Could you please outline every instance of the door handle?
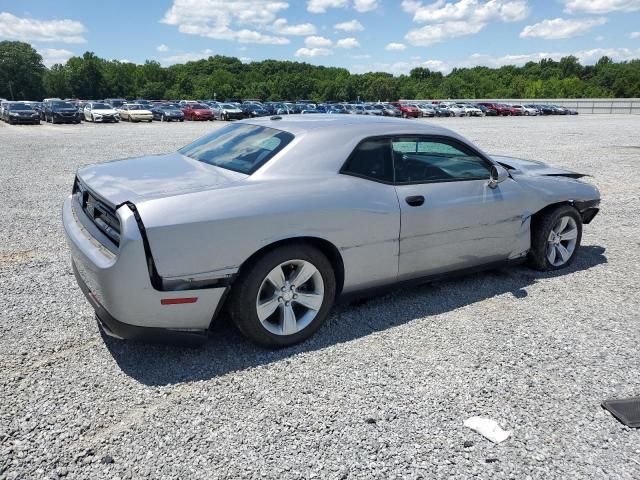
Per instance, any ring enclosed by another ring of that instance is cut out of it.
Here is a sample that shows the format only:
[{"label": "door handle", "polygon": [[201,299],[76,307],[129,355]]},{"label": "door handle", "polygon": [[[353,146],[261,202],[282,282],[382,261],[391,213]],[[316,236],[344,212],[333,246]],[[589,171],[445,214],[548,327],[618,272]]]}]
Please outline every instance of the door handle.
[{"label": "door handle", "polygon": [[425,200],[425,197],[421,195],[417,195],[415,196],[409,196],[405,198],[406,203],[411,206],[413,207],[417,207],[423,205]]}]

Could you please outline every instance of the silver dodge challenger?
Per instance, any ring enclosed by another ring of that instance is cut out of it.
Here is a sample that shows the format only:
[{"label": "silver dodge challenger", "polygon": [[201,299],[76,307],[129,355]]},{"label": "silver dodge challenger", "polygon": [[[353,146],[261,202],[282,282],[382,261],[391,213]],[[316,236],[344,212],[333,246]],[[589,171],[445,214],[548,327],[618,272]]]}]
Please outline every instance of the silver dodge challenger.
[{"label": "silver dodge challenger", "polygon": [[539,162],[490,155],[452,131],[427,123],[369,116],[290,115],[258,118],[231,123],[172,153],[115,161],[81,168],[63,208],[63,220],[77,280],[106,334],[124,339],[204,339],[213,320],[224,310],[247,339],[268,347],[284,347],[305,340],[320,327],[337,299],[366,295],[391,285],[418,282],[524,261],[537,270],[554,270],[568,266],[578,253],[583,227],[598,213],[600,197],[596,187],[579,179],[585,175],[554,168]]}]

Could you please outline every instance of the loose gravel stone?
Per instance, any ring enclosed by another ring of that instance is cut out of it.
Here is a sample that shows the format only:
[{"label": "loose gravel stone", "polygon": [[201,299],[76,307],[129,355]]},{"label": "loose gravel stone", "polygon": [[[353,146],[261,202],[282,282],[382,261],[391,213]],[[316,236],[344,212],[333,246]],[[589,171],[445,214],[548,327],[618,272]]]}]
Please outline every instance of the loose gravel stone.
[{"label": "loose gravel stone", "polygon": [[[10,126],[0,122],[0,198],[3,208],[0,249],[0,478],[152,479],[249,479],[536,478],[640,478],[640,431],[626,428],[600,407],[602,399],[638,395],[640,391],[640,158],[640,115],[534,118],[460,118],[432,120],[465,135],[489,152],[542,160],[559,167],[590,174],[603,193],[602,212],[585,230],[582,248],[570,269],[543,274],[521,267],[487,272],[394,292],[359,304],[336,306],[326,325],[308,342],[286,350],[267,351],[246,343],[223,318],[214,327],[210,340],[200,349],[119,342],[101,335],[91,310],[74,281],[60,220],[60,209],[79,166],[137,155],[170,152],[218,126],[222,122]],[[463,419],[473,416],[494,418],[514,432],[508,442],[498,445],[482,441],[470,447]]]}]

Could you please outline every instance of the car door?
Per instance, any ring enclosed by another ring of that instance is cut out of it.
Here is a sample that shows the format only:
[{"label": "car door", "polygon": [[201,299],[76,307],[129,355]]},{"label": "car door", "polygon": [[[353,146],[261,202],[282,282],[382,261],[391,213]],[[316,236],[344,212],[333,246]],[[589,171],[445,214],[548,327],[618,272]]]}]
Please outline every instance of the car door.
[{"label": "car door", "polygon": [[489,184],[491,161],[467,145],[447,137],[398,137],[391,140],[395,177],[395,184],[401,208],[401,227],[399,251],[399,279],[405,279],[470,268],[519,255],[529,248],[529,227],[525,210],[525,193],[511,177],[491,189]]}]

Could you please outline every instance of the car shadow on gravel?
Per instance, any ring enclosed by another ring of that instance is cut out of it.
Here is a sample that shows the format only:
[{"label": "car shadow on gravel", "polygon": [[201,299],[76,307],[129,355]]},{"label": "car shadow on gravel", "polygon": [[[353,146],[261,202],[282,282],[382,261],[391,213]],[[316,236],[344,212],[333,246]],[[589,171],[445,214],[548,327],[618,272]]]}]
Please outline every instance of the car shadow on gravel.
[{"label": "car shadow on gravel", "polygon": [[186,347],[166,345],[157,345],[120,341],[103,335],[106,346],[123,372],[143,384],[151,386],[157,386],[211,379],[235,371],[267,364],[305,352],[318,350],[400,325],[416,319],[445,313],[499,295],[510,293],[516,298],[527,297],[526,287],[549,278],[569,275],[606,263],[605,248],[598,246],[582,246],[579,254],[569,268],[553,272],[537,272],[524,267],[505,268],[399,290],[364,301],[335,307],[326,324],[310,339],[296,346],[279,350],[269,350],[255,346],[246,341],[225,318],[220,319],[213,328],[209,339],[200,347]]}]

